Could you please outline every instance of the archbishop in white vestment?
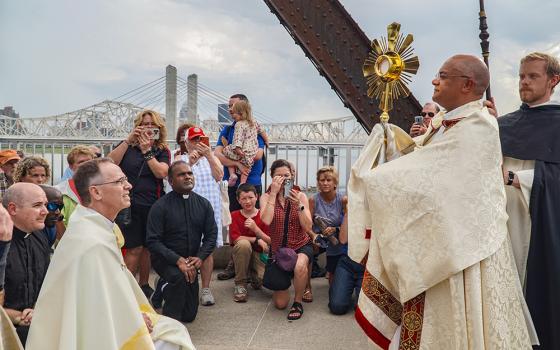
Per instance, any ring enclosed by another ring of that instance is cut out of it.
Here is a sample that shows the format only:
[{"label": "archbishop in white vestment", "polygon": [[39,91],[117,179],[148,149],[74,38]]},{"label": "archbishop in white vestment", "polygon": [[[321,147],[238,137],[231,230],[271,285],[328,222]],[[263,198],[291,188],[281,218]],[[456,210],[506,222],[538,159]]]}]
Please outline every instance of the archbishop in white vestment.
[{"label": "archbishop in white vestment", "polygon": [[[349,256],[367,265],[355,318],[378,349],[428,349],[432,350],[467,349],[532,349],[528,328],[532,327],[518,278],[507,233],[506,197],[502,180],[500,144],[497,123],[480,101],[473,100],[437,117],[418,147],[404,131],[391,124],[375,126],[359,158],[353,167],[349,184]],[[475,58],[455,56],[443,66],[435,85],[441,82],[436,91],[442,91],[453,83],[462,91],[469,88],[467,80],[449,82],[452,77],[468,78],[472,73],[458,71],[461,66],[447,64],[455,58],[472,62]],[[477,90],[479,99],[485,88]]]},{"label": "archbishop in white vestment", "polygon": [[[37,302],[26,348],[32,350],[83,350],[93,349],[114,350],[170,349],[194,349],[187,330],[184,325],[174,320],[157,314],[152,308],[134,278],[125,265],[113,231],[113,222],[91,209],[78,205],[71,218],[67,229],[54,254]],[[153,330],[150,334],[143,318],[142,313],[150,317],[153,325]]]}]

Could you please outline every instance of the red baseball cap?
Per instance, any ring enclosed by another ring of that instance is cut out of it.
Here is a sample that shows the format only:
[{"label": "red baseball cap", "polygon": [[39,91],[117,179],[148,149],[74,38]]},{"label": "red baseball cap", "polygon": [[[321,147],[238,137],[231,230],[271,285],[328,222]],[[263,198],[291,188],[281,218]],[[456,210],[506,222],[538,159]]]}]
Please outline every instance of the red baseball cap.
[{"label": "red baseball cap", "polygon": [[192,139],[196,137],[202,136],[206,136],[202,129],[198,127],[192,127],[187,130],[187,139],[191,140]]}]

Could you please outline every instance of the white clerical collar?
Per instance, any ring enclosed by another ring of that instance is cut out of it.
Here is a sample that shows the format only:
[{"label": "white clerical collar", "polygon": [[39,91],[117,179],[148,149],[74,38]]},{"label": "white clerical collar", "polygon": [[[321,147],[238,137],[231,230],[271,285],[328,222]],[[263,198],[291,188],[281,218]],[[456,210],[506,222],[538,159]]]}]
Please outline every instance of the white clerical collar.
[{"label": "white clerical collar", "polygon": [[182,195],[183,199],[188,199],[189,198],[189,194],[184,194]]},{"label": "white clerical collar", "polygon": [[444,114],[443,117],[444,120],[449,120],[454,119],[461,116],[463,117],[467,116],[471,114],[476,110],[480,110],[484,107],[481,100],[476,100],[478,101],[473,101],[456,108],[451,111]]},{"label": "white clerical collar", "polygon": [[84,206],[83,208],[91,213],[97,214],[97,215],[101,216],[109,229],[112,230],[115,224],[115,223],[104,216],[98,212],[90,208]]},{"label": "white clerical collar", "polygon": [[531,106],[529,106],[529,108],[533,108],[542,106],[551,105],[560,105],[560,101],[550,100],[548,101],[537,105]]}]

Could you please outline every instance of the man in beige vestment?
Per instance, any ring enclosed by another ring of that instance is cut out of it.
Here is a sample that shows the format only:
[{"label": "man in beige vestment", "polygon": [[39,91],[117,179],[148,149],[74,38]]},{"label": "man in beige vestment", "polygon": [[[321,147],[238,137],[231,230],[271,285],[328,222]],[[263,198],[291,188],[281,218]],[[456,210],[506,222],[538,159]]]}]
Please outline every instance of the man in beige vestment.
[{"label": "man in beige vestment", "polygon": [[417,144],[401,129],[391,124],[376,125],[353,168],[349,184],[349,256],[367,265],[355,318],[373,342],[376,349],[443,349],[531,349],[528,327],[532,323],[528,317],[507,234],[506,200],[501,175],[501,155],[497,123],[480,101],[489,83],[489,74],[485,65],[475,56],[456,55],[445,62],[432,82],[434,86],[433,100],[446,109],[432,119],[432,125]]},{"label": "man in beige vestment", "polygon": [[82,164],[74,175],[75,185],[82,202],[75,208],[66,231],[53,256],[38,298],[26,346],[30,350],[142,350],[146,349],[171,350],[187,350],[194,349],[187,330],[181,323],[155,313],[136,281],[125,265],[113,230],[114,220],[119,211],[130,205],[129,191],[132,187],[119,167],[107,158],[92,160]]}]

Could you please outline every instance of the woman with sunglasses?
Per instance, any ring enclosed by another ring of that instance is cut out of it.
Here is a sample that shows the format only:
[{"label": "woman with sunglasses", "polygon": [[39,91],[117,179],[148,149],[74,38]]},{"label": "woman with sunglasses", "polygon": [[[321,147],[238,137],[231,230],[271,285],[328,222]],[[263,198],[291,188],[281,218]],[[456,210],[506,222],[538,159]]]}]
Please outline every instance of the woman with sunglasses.
[{"label": "woman with sunglasses", "polygon": [[425,134],[427,130],[431,123],[432,119],[440,110],[439,106],[436,103],[430,102],[425,104],[420,115],[422,116],[423,120],[422,124],[418,123],[414,123],[411,128],[409,133],[411,137],[416,137]]}]

